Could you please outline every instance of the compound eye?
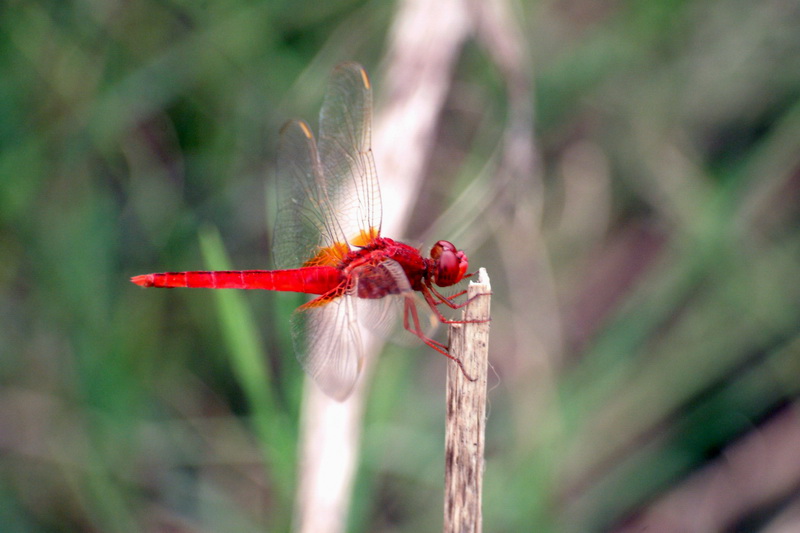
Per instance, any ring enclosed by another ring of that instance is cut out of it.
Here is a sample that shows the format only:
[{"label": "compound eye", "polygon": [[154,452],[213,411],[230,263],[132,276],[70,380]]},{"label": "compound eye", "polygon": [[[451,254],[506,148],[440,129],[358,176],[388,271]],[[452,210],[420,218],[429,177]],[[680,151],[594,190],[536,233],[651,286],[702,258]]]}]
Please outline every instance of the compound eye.
[{"label": "compound eye", "polygon": [[440,240],[432,247],[431,252],[431,257],[435,259],[441,256],[442,253],[446,251],[455,253],[457,250],[453,244],[448,241]]},{"label": "compound eye", "polygon": [[433,282],[437,285],[443,287],[449,286],[459,282],[463,277],[468,267],[468,261],[466,256],[463,251],[458,251],[454,245],[447,241],[438,241],[433,247],[431,251],[431,256],[435,263],[434,277]]}]

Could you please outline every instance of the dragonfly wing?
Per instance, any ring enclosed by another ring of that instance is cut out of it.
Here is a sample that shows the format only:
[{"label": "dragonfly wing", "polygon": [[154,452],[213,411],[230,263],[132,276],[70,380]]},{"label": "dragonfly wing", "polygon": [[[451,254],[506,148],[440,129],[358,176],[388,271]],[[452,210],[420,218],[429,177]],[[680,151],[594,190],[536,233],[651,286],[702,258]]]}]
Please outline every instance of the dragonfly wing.
[{"label": "dragonfly wing", "polygon": [[358,298],[358,321],[365,327],[378,336],[392,340],[397,343],[407,345],[419,340],[404,328],[404,318],[408,319],[410,325],[427,336],[433,335],[440,321],[419,294],[411,288],[407,277],[401,265],[393,260],[386,260],[376,265],[368,265],[355,270],[353,274],[355,281],[357,294],[376,293],[381,287],[386,295],[381,298]]},{"label": "dragonfly wing", "polygon": [[333,70],[320,114],[320,140],[318,145],[307,123],[300,121],[290,121],[281,131],[277,167],[278,209],[273,248],[277,268],[296,268],[308,263],[333,265],[350,251],[351,245],[363,246],[379,234],[381,222],[381,199],[371,147],[372,95],[368,78],[362,67],[354,63],[345,63]]},{"label": "dragonfly wing", "polygon": [[324,295],[301,307],[293,316],[293,336],[296,352],[303,367],[325,393],[338,400],[344,400],[351,392],[363,366],[363,345],[357,320],[356,299],[352,294],[344,294],[337,297],[328,297]]},{"label": "dragonfly wing", "polygon": [[[320,130],[319,151],[324,173],[324,187],[340,213],[339,220],[345,235],[356,245],[364,245],[363,236],[372,237],[379,235],[382,215],[381,198],[371,146],[372,100],[371,86],[364,68],[355,63],[345,63],[334,68],[320,113]],[[361,242],[353,242],[353,237],[362,237]]]},{"label": "dragonfly wing", "polygon": [[315,139],[308,125],[302,121],[295,120],[287,123],[282,129],[278,152],[277,170],[278,210],[273,245],[274,260],[277,268],[287,269],[301,267],[311,258],[317,255],[320,249],[338,242],[345,242],[346,237],[337,223],[328,193],[321,185],[325,180]]}]

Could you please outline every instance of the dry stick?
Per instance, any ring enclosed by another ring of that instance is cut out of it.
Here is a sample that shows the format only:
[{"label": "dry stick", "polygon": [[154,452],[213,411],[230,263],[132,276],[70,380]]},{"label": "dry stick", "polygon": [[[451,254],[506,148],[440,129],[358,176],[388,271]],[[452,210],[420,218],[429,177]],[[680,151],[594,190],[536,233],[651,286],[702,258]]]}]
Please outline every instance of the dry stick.
[{"label": "dry stick", "polygon": [[[452,324],[449,331],[450,343],[450,353],[461,360],[466,371],[475,381],[470,381],[456,364],[448,365],[446,398],[445,475],[444,532],[479,533],[482,529],[481,495],[484,464],[484,442],[487,382],[489,321],[481,323]],[[469,283],[467,298],[484,295],[473,300],[464,308],[463,320],[488,320],[490,316],[490,282],[485,270],[481,268],[478,274],[478,281]]]}]

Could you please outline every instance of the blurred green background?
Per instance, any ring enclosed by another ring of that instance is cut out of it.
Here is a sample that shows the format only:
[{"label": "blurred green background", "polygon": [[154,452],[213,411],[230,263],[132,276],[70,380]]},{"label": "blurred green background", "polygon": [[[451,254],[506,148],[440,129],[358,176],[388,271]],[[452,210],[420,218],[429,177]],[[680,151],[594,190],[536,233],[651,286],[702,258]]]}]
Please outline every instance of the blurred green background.
[{"label": "blurred green background", "polygon": [[[485,169],[509,121],[503,76],[480,45],[468,44],[460,57],[439,132],[427,193],[408,232],[413,238],[438,223],[436,238],[451,239],[481,229],[468,250],[472,267],[486,266],[493,280],[492,366],[484,505],[485,531],[775,531],[786,522],[800,530],[800,421],[795,403],[800,387],[800,8],[797,1],[688,0],[664,2],[536,1],[515,6],[531,63],[540,188],[532,192],[543,207],[528,241],[504,234],[503,206],[488,206],[479,217],[462,210],[457,223],[435,220],[474,183],[493,184]],[[142,290],[127,282],[131,274],[216,267],[269,268],[277,130],[291,116],[316,120],[328,72],[339,61],[356,60],[368,67],[379,101],[386,39],[397,6],[379,1],[292,2],[147,0],[107,1],[9,0],[0,7],[0,531],[282,531],[291,523],[301,377],[287,332],[289,314],[302,300],[290,294]],[[349,522],[351,531],[433,531],[442,528],[444,361],[421,348],[386,348],[369,399],[359,475]],[[549,295],[519,303],[519,280],[530,276],[535,257],[545,259]]]}]

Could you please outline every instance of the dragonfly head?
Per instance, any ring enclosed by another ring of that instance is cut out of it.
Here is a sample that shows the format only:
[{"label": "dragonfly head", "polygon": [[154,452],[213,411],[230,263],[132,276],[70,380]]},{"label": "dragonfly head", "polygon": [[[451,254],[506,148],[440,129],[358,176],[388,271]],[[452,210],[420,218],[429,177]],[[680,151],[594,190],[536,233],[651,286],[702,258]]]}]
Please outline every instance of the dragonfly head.
[{"label": "dragonfly head", "polygon": [[463,251],[457,250],[453,244],[447,241],[439,240],[432,248],[430,254],[432,261],[429,270],[432,282],[441,287],[445,287],[453,285],[459,282],[465,274],[468,268],[468,260],[466,255]]}]

